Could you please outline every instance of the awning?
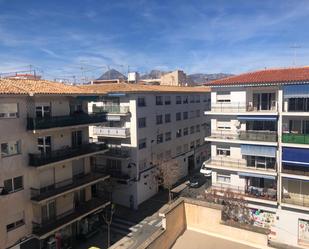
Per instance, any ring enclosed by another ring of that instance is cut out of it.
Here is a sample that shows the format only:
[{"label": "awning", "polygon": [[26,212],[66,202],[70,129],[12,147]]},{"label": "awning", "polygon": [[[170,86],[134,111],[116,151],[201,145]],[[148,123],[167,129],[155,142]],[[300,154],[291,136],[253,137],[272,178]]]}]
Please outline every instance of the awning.
[{"label": "awning", "polygon": [[309,149],[296,148],[284,147],[282,149],[282,162],[285,163],[290,164],[304,166],[308,166],[309,168]]},{"label": "awning", "polygon": [[266,116],[260,115],[256,116],[237,116],[238,121],[239,120],[248,121],[275,121],[277,120],[277,116],[270,116],[264,115]]},{"label": "awning", "polygon": [[127,95],[124,93],[108,93],[108,96],[111,97],[122,97]]},{"label": "awning", "polygon": [[277,178],[274,176],[259,174],[251,173],[239,172],[238,175],[242,177],[252,177],[261,178],[274,180]]},{"label": "awning", "polygon": [[97,101],[99,98],[99,96],[77,96],[76,98],[77,100],[88,101]]},{"label": "awning", "polygon": [[283,94],[284,98],[309,98],[309,84],[303,84],[301,85],[288,85],[283,87]]},{"label": "awning", "polygon": [[241,153],[242,155],[257,156],[272,157],[276,157],[276,152],[277,148],[276,147],[268,146],[249,145],[248,145],[241,145]]}]

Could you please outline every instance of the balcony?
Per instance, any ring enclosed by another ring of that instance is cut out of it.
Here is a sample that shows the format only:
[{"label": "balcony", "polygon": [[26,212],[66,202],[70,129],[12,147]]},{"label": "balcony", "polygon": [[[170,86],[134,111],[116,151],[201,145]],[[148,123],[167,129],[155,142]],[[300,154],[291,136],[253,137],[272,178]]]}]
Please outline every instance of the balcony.
[{"label": "balcony", "polygon": [[[210,108],[211,112],[233,113],[237,113],[254,112],[277,112],[277,104],[275,103],[273,103],[270,107],[262,108],[255,106],[251,104],[250,105],[243,103],[238,103],[224,102],[220,103],[212,103]],[[263,103],[262,106],[264,106]]]},{"label": "balcony", "polygon": [[130,156],[130,150],[122,148],[113,147],[109,147],[109,150],[103,154],[105,155],[113,157],[122,158],[129,158]]},{"label": "balcony", "polygon": [[272,201],[276,201],[277,199],[277,190],[273,188],[264,188],[252,186],[240,187],[222,183],[217,183],[210,188],[213,189],[219,192],[223,192],[230,191],[239,195],[239,196],[246,197],[255,198],[263,200]]},{"label": "balcony", "polygon": [[114,179],[118,182],[123,183],[127,183],[131,178],[129,174],[124,173],[120,170],[116,170],[112,168],[110,168],[105,165],[96,165],[95,168],[96,171],[109,176]]},{"label": "balcony", "polygon": [[81,114],[76,114],[64,116],[60,116],[41,118],[28,118],[27,121],[27,130],[39,130],[55,128],[72,126],[83,125],[98,123],[101,123],[106,121],[106,114],[102,113],[98,114],[93,114],[79,113]]},{"label": "balcony", "polygon": [[94,184],[97,182],[105,180],[105,179],[109,177],[105,174],[97,173],[90,173],[88,174],[76,177],[63,181],[62,181],[41,189],[31,188],[31,200],[36,202],[40,202],[46,200],[50,198],[53,198],[59,195],[68,193],[87,186],[87,185]]},{"label": "balcony", "polygon": [[304,144],[309,144],[309,134],[301,134],[287,133],[283,133],[282,136],[282,141],[283,143],[287,143]]},{"label": "balcony", "polygon": [[308,167],[304,166],[292,165],[288,165],[284,163],[282,163],[282,173],[297,175],[309,177],[309,172]]},{"label": "balcony", "polygon": [[256,160],[237,159],[233,159],[226,157],[218,157],[210,159],[206,162],[206,167],[213,168],[211,167],[218,168],[229,168],[237,170],[250,170],[248,171],[255,170],[259,170],[264,171],[275,172],[276,166],[276,164],[267,163],[263,164],[260,163]]},{"label": "balcony", "polygon": [[99,106],[93,105],[92,110],[93,113],[101,113],[118,114],[128,114],[129,112],[129,106],[112,105],[110,106]]},{"label": "balcony", "polygon": [[98,136],[108,137],[121,138],[126,138],[130,137],[130,128],[120,127],[94,127],[93,133]]},{"label": "balcony", "polygon": [[49,164],[58,162],[76,157],[86,156],[89,154],[91,154],[105,150],[108,150],[107,145],[103,144],[88,143],[90,144],[86,144],[76,147],[68,147],[61,149],[52,151],[52,152],[44,154],[40,153],[34,154],[29,154],[29,165],[34,167],[38,167]]},{"label": "balcony", "polygon": [[241,140],[254,141],[260,141],[273,142],[277,142],[277,136],[276,131],[265,131],[259,130],[261,131],[240,131],[239,135],[239,139]]},{"label": "balcony", "polygon": [[288,204],[296,205],[298,206],[309,207],[309,195],[308,191],[309,187],[309,182],[305,180],[301,180],[289,178],[282,178],[282,202]]},{"label": "balcony", "polygon": [[300,206],[305,207],[309,207],[309,196],[307,195],[297,194],[285,193],[287,194],[283,194],[282,198],[282,202],[288,204]]},{"label": "balcony", "polygon": [[97,212],[97,211],[102,209],[109,205],[110,203],[109,201],[105,199],[100,197],[101,198],[94,198],[89,201],[82,203],[81,202],[78,206],[71,210],[65,213],[47,220],[42,220],[42,222],[41,223],[33,222],[33,234],[36,236],[41,237],[48,233],[55,232],[59,229],[64,226],[70,225],[76,221],[81,219],[92,213]]}]

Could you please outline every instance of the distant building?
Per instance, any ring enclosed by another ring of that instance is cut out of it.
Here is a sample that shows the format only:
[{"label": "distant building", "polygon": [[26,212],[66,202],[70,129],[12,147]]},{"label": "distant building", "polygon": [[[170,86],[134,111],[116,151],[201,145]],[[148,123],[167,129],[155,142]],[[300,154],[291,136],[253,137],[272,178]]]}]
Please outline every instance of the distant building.
[{"label": "distant building", "polygon": [[164,74],[165,75],[161,76],[161,85],[178,86],[191,86],[193,85],[193,81],[181,70],[177,70],[172,72]]},{"label": "distant building", "polygon": [[129,72],[128,75],[128,83],[135,83],[139,82],[140,78],[140,76],[138,72]]}]

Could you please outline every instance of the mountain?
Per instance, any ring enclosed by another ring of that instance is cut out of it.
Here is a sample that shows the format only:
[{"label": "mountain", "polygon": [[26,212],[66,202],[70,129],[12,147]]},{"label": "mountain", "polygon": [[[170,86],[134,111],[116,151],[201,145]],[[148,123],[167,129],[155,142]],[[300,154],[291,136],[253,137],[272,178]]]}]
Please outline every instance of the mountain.
[{"label": "mountain", "polygon": [[108,80],[119,79],[126,80],[127,78],[127,77],[118,71],[114,69],[111,69],[107,71],[100,76],[97,80]]},{"label": "mountain", "polygon": [[219,73],[210,74],[196,73],[197,74],[192,74],[188,75],[194,83],[199,84],[214,80],[219,79],[225,78],[228,77],[233,76],[233,74]]}]

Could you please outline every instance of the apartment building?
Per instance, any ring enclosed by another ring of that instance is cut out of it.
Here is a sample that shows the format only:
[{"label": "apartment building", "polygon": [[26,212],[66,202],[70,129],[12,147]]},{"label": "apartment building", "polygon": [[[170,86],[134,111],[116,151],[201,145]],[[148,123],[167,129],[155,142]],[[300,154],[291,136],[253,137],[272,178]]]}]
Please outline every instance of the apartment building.
[{"label": "apartment building", "polygon": [[240,194],[248,201],[248,205],[257,219],[257,224],[271,229],[269,240],[293,246],[309,246],[309,187],[308,183],[309,147],[308,132],[309,66],[301,68],[275,69],[269,69],[240,75],[214,81],[208,84],[211,88],[211,110],[204,112],[211,118],[211,134],[204,139],[211,142],[211,157],[207,162],[207,167],[212,169],[212,187],[218,191],[229,189]]},{"label": "apartment building", "polygon": [[96,231],[97,226],[100,222],[98,214],[110,203],[103,192],[98,190],[97,185],[110,177],[106,174],[96,171],[91,162],[90,157],[108,150],[106,146],[102,144],[89,143],[89,125],[106,123],[106,115],[101,113],[88,114],[87,109],[88,98],[92,98],[76,87],[48,81],[33,79],[0,79],[0,144],[1,148],[0,169],[0,248],[72,248],[78,238],[86,238]]},{"label": "apartment building", "polygon": [[199,168],[210,152],[208,146],[203,140],[207,130],[207,124],[203,112],[209,104],[210,96],[207,88],[160,86],[123,84],[97,85],[84,86],[89,90],[101,94],[101,98],[89,104],[89,110],[94,113],[105,111],[107,116],[107,122],[101,125],[97,125],[90,128],[91,137],[100,143],[107,144],[109,148],[109,152],[95,156],[96,166],[111,176],[113,180],[113,202],[136,209],[143,202],[158,192],[158,168],[162,168],[170,172],[174,177],[170,181],[174,182],[187,175],[189,171]]}]

